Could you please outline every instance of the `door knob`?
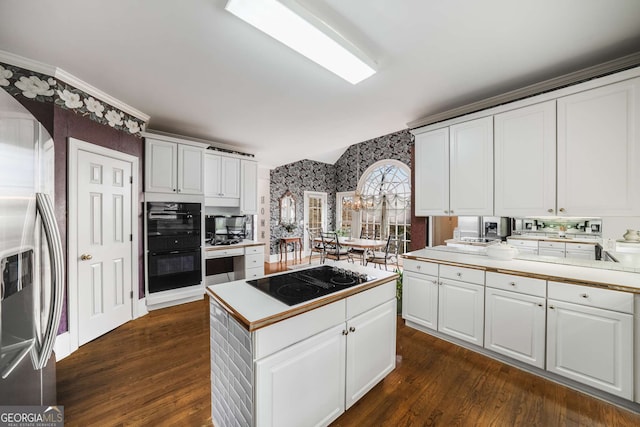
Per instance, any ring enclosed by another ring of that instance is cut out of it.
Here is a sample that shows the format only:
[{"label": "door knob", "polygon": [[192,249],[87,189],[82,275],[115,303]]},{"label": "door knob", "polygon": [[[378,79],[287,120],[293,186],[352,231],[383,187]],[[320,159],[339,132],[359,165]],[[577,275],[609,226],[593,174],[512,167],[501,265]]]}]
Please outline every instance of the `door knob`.
[{"label": "door knob", "polygon": [[80,259],[84,261],[86,260],[90,260],[92,259],[92,255],[88,254],[82,254],[80,258]]}]

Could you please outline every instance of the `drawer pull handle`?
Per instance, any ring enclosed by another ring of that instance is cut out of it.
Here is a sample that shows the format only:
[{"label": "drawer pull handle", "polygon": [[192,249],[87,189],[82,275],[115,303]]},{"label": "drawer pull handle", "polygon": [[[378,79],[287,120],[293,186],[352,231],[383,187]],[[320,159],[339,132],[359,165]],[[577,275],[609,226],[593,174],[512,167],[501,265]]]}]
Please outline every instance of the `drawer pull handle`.
[{"label": "drawer pull handle", "polygon": [[516,286],[516,282],[510,282],[509,284],[514,287]]},{"label": "drawer pull handle", "polygon": [[582,298],[588,298],[589,296],[588,294],[584,293],[580,295]]},{"label": "drawer pull handle", "polygon": [[431,281],[434,283],[432,284],[438,284],[438,281],[436,280]]},{"label": "drawer pull handle", "polygon": [[419,265],[418,264],[416,268],[418,269],[416,270],[419,270],[421,269],[421,266]]},{"label": "drawer pull handle", "polygon": [[463,276],[462,275],[462,273],[459,272],[455,274],[458,276],[459,277]]},{"label": "drawer pull handle", "polygon": [[539,308],[540,307],[543,307],[543,304],[542,303],[538,303]]},{"label": "drawer pull handle", "polygon": [[351,326],[349,329],[349,332],[355,332],[356,328],[355,330],[355,327]]},{"label": "drawer pull handle", "polygon": [[553,306],[549,306],[549,309],[553,309],[556,307]]}]

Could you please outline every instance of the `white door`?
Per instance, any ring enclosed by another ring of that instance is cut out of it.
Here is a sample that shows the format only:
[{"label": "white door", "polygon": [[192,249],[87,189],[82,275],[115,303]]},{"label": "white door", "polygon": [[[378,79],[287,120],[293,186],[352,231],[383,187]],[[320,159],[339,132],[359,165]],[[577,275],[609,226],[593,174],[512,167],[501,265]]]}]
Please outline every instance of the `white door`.
[{"label": "white door", "polygon": [[255,410],[257,427],[292,427],[328,425],[345,411],[345,353],[346,339],[344,335],[345,325],[341,324],[256,362],[256,406]]},{"label": "white door", "polygon": [[304,226],[305,230],[304,245],[305,254],[308,254],[309,250],[309,239],[306,233],[307,229],[316,235],[321,231],[327,231],[327,193],[323,192],[316,192],[304,191]]},{"label": "white door", "polygon": [[421,191],[415,191],[415,215],[420,216],[427,216],[431,215],[440,216],[449,214],[449,127],[417,135],[415,141],[415,187]]},{"label": "white door", "polygon": [[481,346],[483,345],[484,313],[484,286],[457,281],[443,280],[440,282],[439,295],[439,302],[438,331],[445,333],[465,341]]},{"label": "white door", "polygon": [[495,130],[495,216],[509,216],[554,215],[556,206],[556,101],[549,101],[544,103],[534,105],[503,113],[494,116]]},{"label": "white door", "polygon": [[78,152],[77,177],[77,195],[70,195],[77,197],[78,223],[77,241],[78,323],[79,344],[83,344],[107,332],[132,319],[132,231],[131,210],[132,186],[130,182],[132,171],[132,163],[81,150]]},{"label": "white door", "polygon": [[547,337],[547,370],[624,398],[633,400],[633,315],[552,300],[548,300]]},{"label": "white door", "polygon": [[450,126],[450,215],[493,215],[493,116],[474,120]]},{"label": "white door", "polygon": [[546,317],[545,298],[490,288],[486,288],[485,343],[485,348],[543,369],[545,361],[545,321]]},{"label": "white door", "polygon": [[403,281],[403,302],[402,306],[404,319],[411,321],[431,329],[437,330],[438,304],[438,277],[405,271]]},{"label": "white door", "polygon": [[346,410],[354,404],[395,368],[396,356],[396,326],[397,312],[395,299],[352,319],[347,322],[348,332],[347,338],[346,377]]}]

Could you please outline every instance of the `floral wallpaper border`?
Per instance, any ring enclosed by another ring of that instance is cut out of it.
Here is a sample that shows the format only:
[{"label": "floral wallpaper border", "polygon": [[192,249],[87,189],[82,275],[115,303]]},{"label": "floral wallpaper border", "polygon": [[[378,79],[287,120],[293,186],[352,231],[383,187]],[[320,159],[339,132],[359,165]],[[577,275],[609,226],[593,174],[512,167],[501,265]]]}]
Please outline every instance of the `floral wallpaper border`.
[{"label": "floral wallpaper border", "polygon": [[128,133],[140,138],[146,124],[143,121],[87,94],[83,91],[45,74],[40,73],[12,65],[0,62],[0,87],[16,98],[22,97],[44,103],[51,103],[65,109],[71,110],[75,113],[94,121]]}]

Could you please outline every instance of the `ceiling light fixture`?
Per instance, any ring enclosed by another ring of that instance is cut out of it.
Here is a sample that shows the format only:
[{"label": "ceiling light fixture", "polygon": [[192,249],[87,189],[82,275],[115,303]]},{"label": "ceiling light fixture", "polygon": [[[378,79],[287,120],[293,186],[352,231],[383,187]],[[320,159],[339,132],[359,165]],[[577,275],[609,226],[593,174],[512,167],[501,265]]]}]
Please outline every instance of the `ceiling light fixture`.
[{"label": "ceiling light fixture", "polygon": [[356,84],[374,74],[373,62],[369,60],[352,44],[329,26],[298,4],[291,0],[228,0],[225,9],[239,18],[344,79],[352,84]]}]

